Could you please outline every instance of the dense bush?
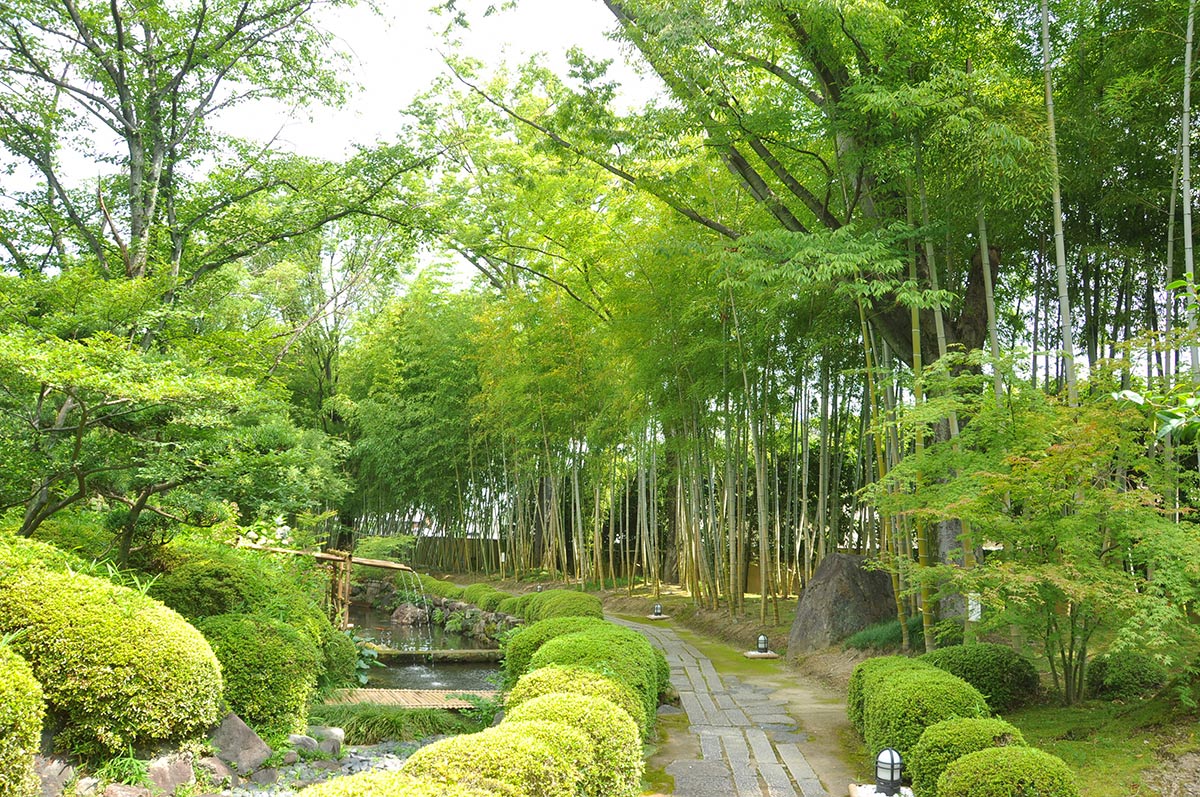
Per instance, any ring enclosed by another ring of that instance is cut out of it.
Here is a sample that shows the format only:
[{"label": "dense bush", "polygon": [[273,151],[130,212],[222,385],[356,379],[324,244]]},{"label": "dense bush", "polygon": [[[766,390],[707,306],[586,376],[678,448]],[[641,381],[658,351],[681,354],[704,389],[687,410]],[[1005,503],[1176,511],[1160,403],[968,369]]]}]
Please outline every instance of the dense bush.
[{"label": "dense bush", "polygon": [[501,601],[496,610],[501,613],[513,616],[521,617],[522,605],[523,596],[510,596]]},{"label": "dense bush", "polygon": [[614,677],[631,688],[642,698],[648,716],[656,714],[658,702],[660,676],[656,651],[642,635],[632,630],[601,621],[598,625],[573,633],[559,636],[544,643],[530,659],[530,668],[535,669],[551,664],[583,666]]},{"label": "dense bush", "polygon": [[606,624],[603,620],[597,618],[577,617],[565,617],[536,622],[517,630],[506,642],[503,665],[505,685],[510,686],[528,670],[530,661],[535,652],[546,642],[555,637]]},{"label": "dense bush", "polygon": [[872,758],[885,747],[895,748],[905,760],[926,728],[943,720],[955,718],[987,717],[989,713],[987,702],[980,692],[964,680],[936,668],[917,671],[892,671],[874,691],[865,692],[864,739]]},{"label": "dense bush", "polygon": [[354,543],[353,556],[360,558],[391,561],[401,563],[407,562],[411,559],[415,546],[416,538],[410,535],[394,535],[384,536],[362,536],[357,538]]},{"label": "dense bush", "polygon": [[464,588],[461,599],[466,602],[480,607],[480,601],[484,599],[486,595],[497,594],[502,596],[499,600],[510,596],[506,593],[501,592],[490,584],[483,582],[477,582]]},{"label": "dense bush", "polygon": [[355,704],[315,705],[309,713],[309,722],[316,725],[340,727],[345,731],[345,743],[356,745],[369,745],[387,741],[414,741],[436,736],[469,733],[481,730],[481,723],[455,712],[438,709],[415,709],[402,707],[357,703]]},{"label": "dense bush", "polygon": [[581,776],[591,754],[590,742],[582,732],[558,723],[513,722],[486,729],[480,733],[450,737],[418,749],[404,764],[401,771],[414,776],[439,783],[488,787],[497,781],[515,788],[519,794],[543,797],[576,797]]},{"label": "dense bush", "polygon": [[624,709],[631,717],[645,738],[653,731],[654,717],[647,717],[644,700],[631,689],[613,678],[583,667],[550,665],[527,673],[520,678],[504,699],[509,710],[539,696],[556,693],[569,693],[603,698]]},{"label": "dense bush", "polygon": [[906,763],[906,769],[912,780],[913,789],[917,797],[936,797],[938,779],[949,764],[967,754],[991,747],[1010,746],[1025,746],[1026,742],[1019,729],[1003,720],[984,718],[959,718],[938,722],[925,729],[918,742],[912,749]]},{"label": "dense bush", "polygon": [[865,695],[877,691],[881,682],[895,672],[912,670],[933,669],[932,665],[913,659],[901,656],[888,656],[869,659],[858,664],[853,671],[849,681],[847,697],[847,715],[851,723],[861,734],[864,730]]},{"label": "dense bush", "polygon": [[1002,712],[1019,705],[1035,696],[1039,686],[1039,679],[1033,664],[1008,646],[988,643],[944,647],[923,655],[922,660],[959,677],[976,687],[986,698],[990,707]]},{"label": "dense bush", "polygon": [[1087,683],[1088,691],[1092,696],[1110,699],[1133,699],[1154,691],[1162,687],[1166,680],[1166,669],[1154,658],[1140,651],[1126,650],[1098,656],[1088,664]]},{"label": "dense bush", "polygon": [[202,619],[198,624],[220,661],[225,679],[225,697],[231,709],[264,737],[279,738],[305,729],[308,704],[315,691],[319,652],[308,638],[281,621],[249,615],[221,615]]},{"label": "dense bush", "polygon": [[552,693],[536,697],[509,708],[504,723],[540,720],[561,723],[582,731],[590,739],[594,761],[582,773],[581,794],[587,797],[636,797],[641,794],[640,784],[644,766],[640,734],[637,725],[624,709],[604,698],[565,693]]},{"label": "dense bush", "polygon": [[49,570],[62,571],[69,569],[78,572],[86,568],[85,563],[76,556],[47,543],[14,536],[0,530],[0,576],[7,573],[32,567]]},{"label": "dense bush", "polygon": [[429,594],[453,600],[462,600],[465,589],[462,587],[447,581],[440,580],[426,574],[420,574],[418,577],[425,592]]},{"label": "dense bush", "polygon": [[57,741],[73,751],[88,756],[186,739],[217,722],[223,685],[218,662],[206,640],[178,614],[141,593],[84,575],[52,572],[33,567],[0,575],[0,633],[26,629],[12,645],[30,664],[44,691],[50,709],[67,725]]},{"label": "dense bush", "polygon": [[590,594],[573,590],[556,589],[540,593],[533,593],[524,609],[526,619],[534,621],[566,616],[577,616],[602,617],[603,613],[602,604],[598,598]]},{"label": "dense bush", "polygon": [[513,597],[507,593],[496,590],[485,593],[479,598],[476,604],[481,610],[489,612],[495,612],[503,601]]},{"label": "dense bush", "polygon": [[44,709],[42,689],[36,680],[28,663],[8,647],[0,646],[0,794],[9,797],[32,797],[41,793],[41,783],[33,768],[33,757],[39,750]]},{"label": "dense bush", "polygon": [[347,633],[338,631],[330,624],[327,632],[323,633],[321,649],[322,665],[317,687],[323,692],[338,688],[358,686],[358,649],[353,640]]},{"label": "dense bush", "polygon": [[950,764],[937,781],[937,794],[941,797],[1080,797],[1073,773],[1061,759],[1036,748],[1011,746],[989,748],[965,755]]},{"label": "dense bush", "polygon": [[337,777],[303,789],[299,794],[305,797],[497,797],[501,795],[519,796],[515,790],[500,784],[491,784],[492,788],[477,788],[417,778],[402,772],[372,771],[346,777]]}]

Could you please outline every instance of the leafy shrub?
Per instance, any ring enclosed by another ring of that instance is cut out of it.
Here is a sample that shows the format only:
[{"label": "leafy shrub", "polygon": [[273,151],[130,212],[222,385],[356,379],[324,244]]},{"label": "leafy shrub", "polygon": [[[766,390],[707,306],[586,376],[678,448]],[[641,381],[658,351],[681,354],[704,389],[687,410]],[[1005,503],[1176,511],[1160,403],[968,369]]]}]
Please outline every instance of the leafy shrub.
[{"label": "leafy shrub", "polygon": [[410,535],[391,535],[389,536],[367,536],[359,537],[355,540],[353,554],[356,557],[369,559],[384,560],[402,563],[410,561],[415,547],[416,538]]},{"label": "leafy shrub", "polygon": [[501,601],[497,607],[496,611],[505,614],[513,616],[521,617],[522,600],[524,596],[510,596]]},{"label": "leafy shrub", "polygon": [[506,696],[506,704],[510,710],[527,701],[543,695],[555,693],[570,693],[603,698],[622,708],[629,714],[644,736],[648,736],[653,729],[653,718],[647,718],[644,701],[633,690],[613,678],[583,667],[550,665],[527,673],[521,677]]},{"label": "leafy shrub", "polygon": [[659,668],[655,651],[642,635],[632,630],[601,621],[599,625],[551,639],[541,646],[529,661],[533,670],[550,664],[579,665],[612,676],[632,689],[643,699],[647,716],[656,714],[659,691]]},{"label": "leafy shrub", "polygon": [[152,595],[191,620],[217,615],[258,612],[280,599],[277,589],[289,592],[293,590],[272,572],[271,562],[260,555],[222,545],[180,540],[171,544],[160,555],[158,565],[160,572],[150,591]]},{"label": "leafy shrub", "polygon": [[496,797],[500,795],[516,795],[515,790],[498,790],[493,783],[491,788],[481,789],[422,779],[400,772],[372,771],[345,777],[338,777],[307,787],[298,793],[304,797]]},{"label": "leafy shrub", "polygon": [[498,593],[505,597],[509,596],[505,593],[500,593],[493,585],[483,582],[477,582],[464,588],[461,599],[466,602],[476,606],[480,606],[480,601],[486,596],[493,593]]},{"label": "leafy shrub", "polygon": [[33,756],[38,753],[44,712],[43,693],[29,664],[0,641],[0,794],[15,797],[32,797],[41,793],[41,783],[33,767]]},{"label": "leafy shrub", "polygon": [[602,617],[603,613],[601,601],[593,595],[573,590],[556,589],[541,593],[532,593],[533,597],[526,608],[527,620],[540,620],[563,616],[579,616]]},{"label": "leafy shrub", "polygon": [[987,699],[990,706],[997,711],[1005,711],[1018,705],[1035,695],[1040,684],[1033,664],[1008,646],[988,643],[944,647],[923,655],[922,660],[959,677],[976,687]]},{"label": "leafy shrub", "polygon": [[591,797],[636,797],[641,794],[640,784],[644,766],[640,736],[637,725],[626,711],[605,698],[565,693],[552,693],[536,697],[509,708],[505,723],[539,720],[561,723],[581,731],[590,739],[594,762],[582,772],[581,794]]},{"label": "leafy shrub", "polygon": [[939,797],[1080,797],[1073,773],[1062,760],[1037,748],[1008,746],[989,748],[965,755],[950,764],[936,783]]},{"label": "leafy shrub", "polygon": [[305,729],[308,704],[315,691],[319,652],[309,639],[282,621],[249,615],[221,615],[203,619],[198,624],[220,661],[225,679],[225,697],[231,709],[265,737],[278,738]]},{"label": "leafy shrub", "polygon": [[536,622],[519,629],[508,639],[505,649],[503,666],[505,685],[510,686],[528,670],[530,661],[535,652],[546,642],[556,637],[604,624],[605,621],[595,618],[565,617]]},{"label": "leafy shrub", "polygon": [[903,656],[889,656],[869,659],[857,665],[853,671],[849,680],[847,699],[847,716],[853,726],[862,734],[864,728],[865,706],[865,695],[874,693],[888,676],[895,672],[911,670],[932,669],[932,665]]},{"label": "leafy shrub", "polygon": [[436,736],[472,733],[481,729],[480,724],[458,713],[437,709],[418,709],[360,703],[356,704],[316,705],[309,712],[309,722],[313,724],[338,727],[345,731],[345,743],[356,745],[369,745],[387,741],[414,741]]},{"label": "leafy shrub", "polygon": [[895,748],[905,760],[926,728],[940,721],[954,718],[987,717],[989,713],[987,702],[981,693],[967,682],[949,673],[933,668],[916,671],[892,671],[882,682],[876,691],[865,693],[864,736],[869,753],[874,756],[885,747]]},{"label": "leafy shrub", "polygon": [[48,543],[10,535],[6,532],[0,532],[0,574],[31,568],[58,571],[72,570],[77,572],[86,568],[85,562],[77,557]]},{"label": "leafy shrub", "polygon": [[418,576],[423,588],[427,594],[435,595],[453,600],[461,600],[465,591],[464,588],[450,582],[437,579],[427,574],[421,574]]},{"label": "leafy shrub", "polygon": [[496,782],[511,785],[519,794],[543,797],[575,797],[581,775],[590,755],[590,742],[582,732],[561,724],[544,722],[510,722],[473,734],[450,737],[418,749],[403,765],[401,772],[439,783],[489,787]]},{"label": "leafy shrub", "polygon": [[326,692],[338,688],[359,686],[358,674],[359,666],[359,649],[352,637],[348,633],[336,631],[330,624],[328,633],[323,634],[321,650],[323,660],[318,685],[319,691]]},{"label": "leafy shrub", "polygon": [[911,775],[914,792],[921,797],[937,797],[937,786],[938,778],[950,763],[967,754],[991,747],[1012,746],[1026,746],[1026,741],[1018,728],[1002,720],[983,718],[960,718],[938,722],[925,729],[906,762],[906,770]]},{"label": "leafy shrub", "polygon": [[1089,693],[1096,697],[1111,699],[1134,699],[1161,688],[1166,680],[1166,669],[1152,657],[1137,650],[1124,650],[1099,656],[1093,659],[1088,666],[1087,681]]},{"label": "leafy shrub", "polygon": [[494,612],[504,600],[514,597],[507,593],[497,590],[485,593],[481,596],[476,604],[482,611]]},{"label": "leafy shrub", "polygon": [[131,745],[142,746],[187,739],[215,723],[220,715],[222,683],[218,662],[206,640],[178,614],[137,591],[81,574],[55,573],[33,567],[0,576],[0,633],[27,629],[11,644],[29,663],[42,686],[50,709],[67,724],[58,741],[81,755],[90,756],[122,750]]}]

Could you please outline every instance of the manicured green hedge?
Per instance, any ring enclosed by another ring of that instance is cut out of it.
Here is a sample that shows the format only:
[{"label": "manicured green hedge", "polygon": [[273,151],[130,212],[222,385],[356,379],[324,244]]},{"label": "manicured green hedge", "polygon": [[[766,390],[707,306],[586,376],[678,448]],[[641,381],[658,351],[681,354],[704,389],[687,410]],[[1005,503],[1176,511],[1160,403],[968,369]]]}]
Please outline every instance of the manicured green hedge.
[{"label": "manicured green hedge", "polygon": [[488,787],[497,782],[512,786],[519,794],[543,797],[576,797],[584,769],[591,764],[591,743],[582,732],[563,724],[544,722],[510,722],[473,734],[449,737],[417,750],[404,764],[401,771],[423,779],[445,784]]},{"label": "manicured green hedge", "polygon": [[495,612],[503,601],[513,597],[507,593],[496,590],[485,593],[479,598],[476,604],[481,610],[489,612]]},{"label": "manicured green hedge", "polygon": [[49,572],[35,566],[0,575],[0,633],[26,629],[12,645],[30,664],[44,690],[49,708],[67,723],[57,741],[74,752],[90,756],[188,739],[215,723],[220,715],[222,683],[218,661],[202,635],[173,611],[141,593],[86,575]]},{"label": "manicured green hedge", "polygon": [[552,693],[536,697],[509,708],[504,724],[534,720],[543,720],[566,725],[581,731],[590,739],[594,761],[582,773],[581,794],[587,797],[636,797],[641,794],[640,784],[644,766],[640,733],[636,724],[627,712],[612,702],[603,698],[567,693]]},{"label": "manicured green hedge", "polygon": [[601,621],[598,625],[576,632],[557,637],[546,642],[534,653],[530,661],[530,668],[535,669],[551,664],[583,666],[614,677],[641,695],[648,716],[656,714],[660,689],[660,674],[655,650],[641,634],[626,628]]},{"label": "manicured green hedge", "polygon": [[511,596],[507,593],[501,592],[492,585],[484,582],[479,582],[467,586],[463,591],[461,599],[478,607],[483,608],[481,604],[488,596],[499,596],[487,600],[497,605],[503,599]]},{"label": "manicured green hedge", "polygon": [[198,627],[208,640],[221,663],[225,681],[225,697],[231,709],[264,737],[276,739],[305,730],[309,702],[314,695],[320,656],[316,646],[306,637],[287,624],[273,619],[249,615],[220,615],[199,620]]},{"label": "manicured green hedge", "polygon": [[463,598],[464,588],[451,582],[440,580],[426,574],[420,574],[418,577],[426,593],[453,600],[460,600]]},{"label": "manicured green hedge", "polygon": [[1152,657],[1139,651],[1125,650],[1095,657],[1088,665],[1087,679],[1088,691],[1092,696],[1109,699],[1133,699],[1155,691],[1163,686],[1167,675],[1165,667]]},{"label": "manicured green hedge", "polygon": [[307,787],[298,793],[304,797],[497,797],[502,794],[511,797],[521,797],[516,790],[499,784],[491,784],[491,788],[477,788],[416,778],[403,772],[372,771],[345,777],[337,777],[321,783]]},{"label": "manicured green hedge", "polygon": [[937,781],[937,794],[941,797],[1080,797],[1073,773],[1061,759],[1036,748],[1010,746],[989,748],[965,755],[950,764]]},{"label": "manicured green hedge", "polygon": [[600,600],[593,595],[573,590],[556,589],[540,593],[531,593],[532,597],[524,609],[526,619],[536,621],[555,617],[576,616],[602,617],[603,609]]},{"label": "manicured green hedge", "polygon": [[503,663],[503,672],[506,686],[511,686],[528,670],[531,658],[544,643],[556,637],[605,624],[603,620],[597,618],[577,617],[565,617],[536,622],[518,629],[506,642]]},{"label": "manicured green hedge", "polygon": [[505,697],[505,703],[510,709],[539,696],[554,693],[571,693],[603,698],[621,707],[629,714],[645,738],[652,734],[655,717],[647,717],[644,701],[632,689],[615,679],[585,667],[550,665],[529,672],[522,676]]},{"label": "manicured green hedge", "polygon": [[43,692],[28,663],[10,648],[0,646],[0,794],[9,797],[34,797],[41,793],[41,783],[33,768],[33,758],[39,749],[44,710]]},{"label": "manicured green hedge", "polygon": [[1039,679],[1033,664],[1008,646],[988,643],[948,646],[923,655],[922,660],[959,677],[976,687],[987,698],[990,708],[1003,712],[1015,707],[1036,696],[1039,686]]},{"label": "manicured green hedge", "polygon": [[521,617],[522,605],[523,596],[511,596],[502,600],[497,607],[496,611],[507,615]]},{"label": "manicured green hedge", "polygon": [[861,734],[864,730],[865,695],[876,691],[886,678],[895,672],[914,670],[933,669],[931,665],[921,661],[902,656],[888,656],[869,659],[858,664],[853,671],[848,684],[847,705],[847,715],[851,723]]},{"label": "manicured green hedge", "polygon": [[936,723],[925,729],[906,761],[906,769],[912,780],[913,789],[917,797],[938,797],[937,783],[942,773],[952,762],[965,755],[991,747],[1012,746],[1026,746],[1026,741],[1018,728],[1002,720],[986,718],[958,718]]},{"label": "manicured green hedge", "polygon": [[895,748],[905,760],[923,732],[929,726],[946,719],[989,716],[988,704],[982,694],[967,682],[947,672],[932,667],[925,670],[898,670],[890,672],[874,691],[867,691],[864,696],[864,740],[872,758],[886,747]]}]

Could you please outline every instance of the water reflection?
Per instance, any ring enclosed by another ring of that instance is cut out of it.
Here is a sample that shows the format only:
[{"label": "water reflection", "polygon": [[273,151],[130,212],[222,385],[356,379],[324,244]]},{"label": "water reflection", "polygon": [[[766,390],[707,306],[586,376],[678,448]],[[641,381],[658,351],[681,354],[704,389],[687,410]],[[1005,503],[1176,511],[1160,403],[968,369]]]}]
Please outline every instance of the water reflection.
[{"label": "water reflection", "polygon": [[[449,690],[495,690],[500,671],[495,664],[485,663],[458,664],[444,663],[401,664],[372,668],[367,674],[369,688]],[[446,631],[438,626],[408,626],[393,624],[390,619],[390,612],[352,605],[351,618],[355,633],[384,647],[407,651],[495,648],[495,644],[481,641],[463,634]]]}]

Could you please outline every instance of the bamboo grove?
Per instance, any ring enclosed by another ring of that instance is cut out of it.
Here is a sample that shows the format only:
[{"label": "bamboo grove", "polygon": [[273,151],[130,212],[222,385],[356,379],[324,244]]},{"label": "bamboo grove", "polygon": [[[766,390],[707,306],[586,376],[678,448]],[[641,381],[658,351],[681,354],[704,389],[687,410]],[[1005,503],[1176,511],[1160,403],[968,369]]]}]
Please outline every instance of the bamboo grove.
[{"label": "bamboo grove", "polygon": [[[342,162],[303,158],[210,129],[225,108],[263,96],[332,104],[343,94],[328,36],[303,2],[254,0],[260,14],[207,17],[202,5],[159,16],[143,7],[29,2],[25,22],[4,22],[0,138],[11,173],[33,176],[3,194],[0,375],[5,453],[0,510],[25,535],[63,511],[106,511],[126,554],[174,527],[268,522],[343,525],[361,533],[415,533],[424,565],[522,577],[541,573],[599,585],[681,584],[699,605],[741,613],[754,593],[761,619],[798,593],[832,551],[867,553],[892,573],[899,617],[921,613],[925,647],[936,646],[940,616],[969,636],[975,621],[1012,625],[1045,642],[1069,696],[1092,633],[1126,634],[1130,644],[1180,642],[1195,594],[1196,355],[1191,168],[1194,3],[877,0],[603,0],[615,37],[658,94],[631,108],[603,62],[575,49],[558,72],[542,61],[485,64],[456,44],[457,31],[488,9],[444,4],[446,76],[405,109],[393,142],[362,147]],[[72,147],[106,176],[71,182],[55,152]],[[117,135],[117,150],[95,153],[81,137],[87,118]],[[131,50],[125,30],[147,38]],[[94,46],[62,48],[74,35]]]}]

